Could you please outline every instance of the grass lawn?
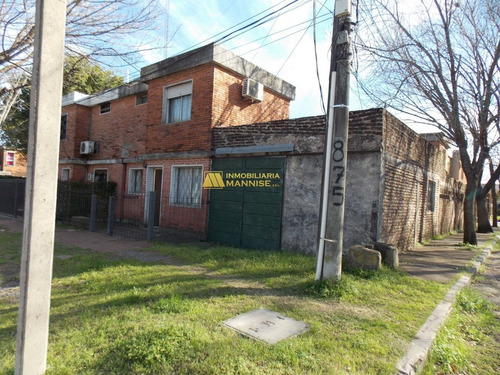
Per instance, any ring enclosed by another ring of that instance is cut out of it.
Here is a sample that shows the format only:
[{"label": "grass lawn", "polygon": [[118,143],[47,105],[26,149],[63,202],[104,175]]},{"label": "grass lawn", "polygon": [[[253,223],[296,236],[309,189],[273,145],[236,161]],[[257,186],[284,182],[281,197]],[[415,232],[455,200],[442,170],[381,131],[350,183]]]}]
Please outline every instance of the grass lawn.
[{"label": "grass lawn", "polygon": [[[315,258],[276,252],[249,251],[215,246],[177,246],[157,244],[147,250],[166,255],[164,259],[175,259],[170,264],[118,259],[112,255],[56,245],[55,254],[47,374],[393,374],[398,360],[405,352],[412,337],[450,286],[411,278],[402,272],[386,269],[376,272],[345,272],[341,284],[314,284]],[[271,346],[243,337],[221,325],[222,320],[262,307],[308,323],[311,328],[307,333]],[[13,374],[18,301],[6,296],[0,299],[0,374]],[[0,235],[0,261],[1,283],[5,284],[16,279],[11,270],[19,264],[21,236],[4,231]]]},{"label": "grass lawn", "polygon": [[439,333],[429,355],[429,359],[421,375],[444,374],[500,374],[500,322],[498,308],[495,316],[495,307],[476,291],[470,288],[465,288],[458,296],[452,314]]}]

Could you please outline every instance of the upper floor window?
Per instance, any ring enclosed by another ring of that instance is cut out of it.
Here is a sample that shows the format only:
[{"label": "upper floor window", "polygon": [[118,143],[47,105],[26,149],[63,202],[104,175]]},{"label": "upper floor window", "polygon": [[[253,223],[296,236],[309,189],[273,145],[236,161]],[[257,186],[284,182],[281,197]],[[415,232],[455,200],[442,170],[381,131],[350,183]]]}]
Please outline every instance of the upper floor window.
[{"label": "upper floor window", "polygon": [[181,122],[184,121],[189,121],[191,118],[191,109],[192,87],[192,80],[181,84],[170,86],[164,88],[163,106],[162,115],[162,124]]},{"label": "upper floor window", "polygon": [[15,153],[13,152],[7,152],[6,154],[6,158],[5,165],[8,166],[14,166],[15,164]]},{"label": "upper floor window", "polygon": [[111,103],[109,102],[105,102],[100,105],[100,114],[109,113],[111,110]]},{"label": "upper floor window", "polygon": [[65,140],[67,136],[67,122],[68,116],[69,115],[65,114],[61,116],[61,120],[60,135],[60,140]]},{"label": "upper floor window", "polygon": [[148,98],[147,94],[139,94],[141,95],[136,95],[136,106],[139,105],[146,104],[148,102]]}]

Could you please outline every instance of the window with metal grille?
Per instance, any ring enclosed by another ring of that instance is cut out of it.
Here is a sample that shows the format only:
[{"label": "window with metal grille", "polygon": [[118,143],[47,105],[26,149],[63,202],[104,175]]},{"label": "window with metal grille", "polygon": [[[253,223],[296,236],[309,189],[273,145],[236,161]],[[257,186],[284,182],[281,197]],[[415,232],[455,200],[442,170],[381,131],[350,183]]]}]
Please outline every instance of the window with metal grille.
[{"label": "window with metal grille", "polygon": [[172,170],[172,174],[170,200],[171,205],[190,207],[201,207],[202,167],[200,166],[174,166]]},{"label": "window with metal grille", "polygon": [[109,102],[105,102],[100,105],[100,114],[102,114],[109,113],[111,110],[111,103]]}]

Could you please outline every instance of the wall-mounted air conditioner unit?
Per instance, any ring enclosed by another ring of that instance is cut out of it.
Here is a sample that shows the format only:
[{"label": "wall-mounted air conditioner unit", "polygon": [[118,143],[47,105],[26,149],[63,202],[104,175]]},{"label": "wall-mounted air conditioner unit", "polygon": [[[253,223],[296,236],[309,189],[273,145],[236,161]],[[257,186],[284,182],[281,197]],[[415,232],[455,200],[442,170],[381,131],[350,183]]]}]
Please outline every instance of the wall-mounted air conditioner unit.
[{"label": "wall-mounted air conditioner unit", "polygon": [[243,97],[247,99],[251,99],[252,101],[256,101],[261,102],[263,99],[263,93],[264,89],[263,84],[260,83],[252,79],[248,78],[246,78],[243,83],[242,94]]},{"label": "wall-mounted air conditioner unit", "polygon": [[92,141],[82,141],[80,145],[80,154],[86,154],[86,155],[90,154],[94,154],[96,150],[96,142]]}]

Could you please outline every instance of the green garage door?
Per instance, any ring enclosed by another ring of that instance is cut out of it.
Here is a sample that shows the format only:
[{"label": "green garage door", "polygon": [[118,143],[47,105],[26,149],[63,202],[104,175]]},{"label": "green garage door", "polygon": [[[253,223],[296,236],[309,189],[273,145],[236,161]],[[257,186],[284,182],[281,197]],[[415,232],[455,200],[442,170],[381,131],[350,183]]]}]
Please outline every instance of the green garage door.
[{"label": "green garage door", "polygon": [[259,249],[280,249],[281,223],[285,162],[285,157],[265,157],[265,158],[231,159],[215,159],[212,164],[212,174],[219,172],[218,176],[222,177],[223,183],[216,183],[211,185],[209,219],[209,241],[239,247]]}]

